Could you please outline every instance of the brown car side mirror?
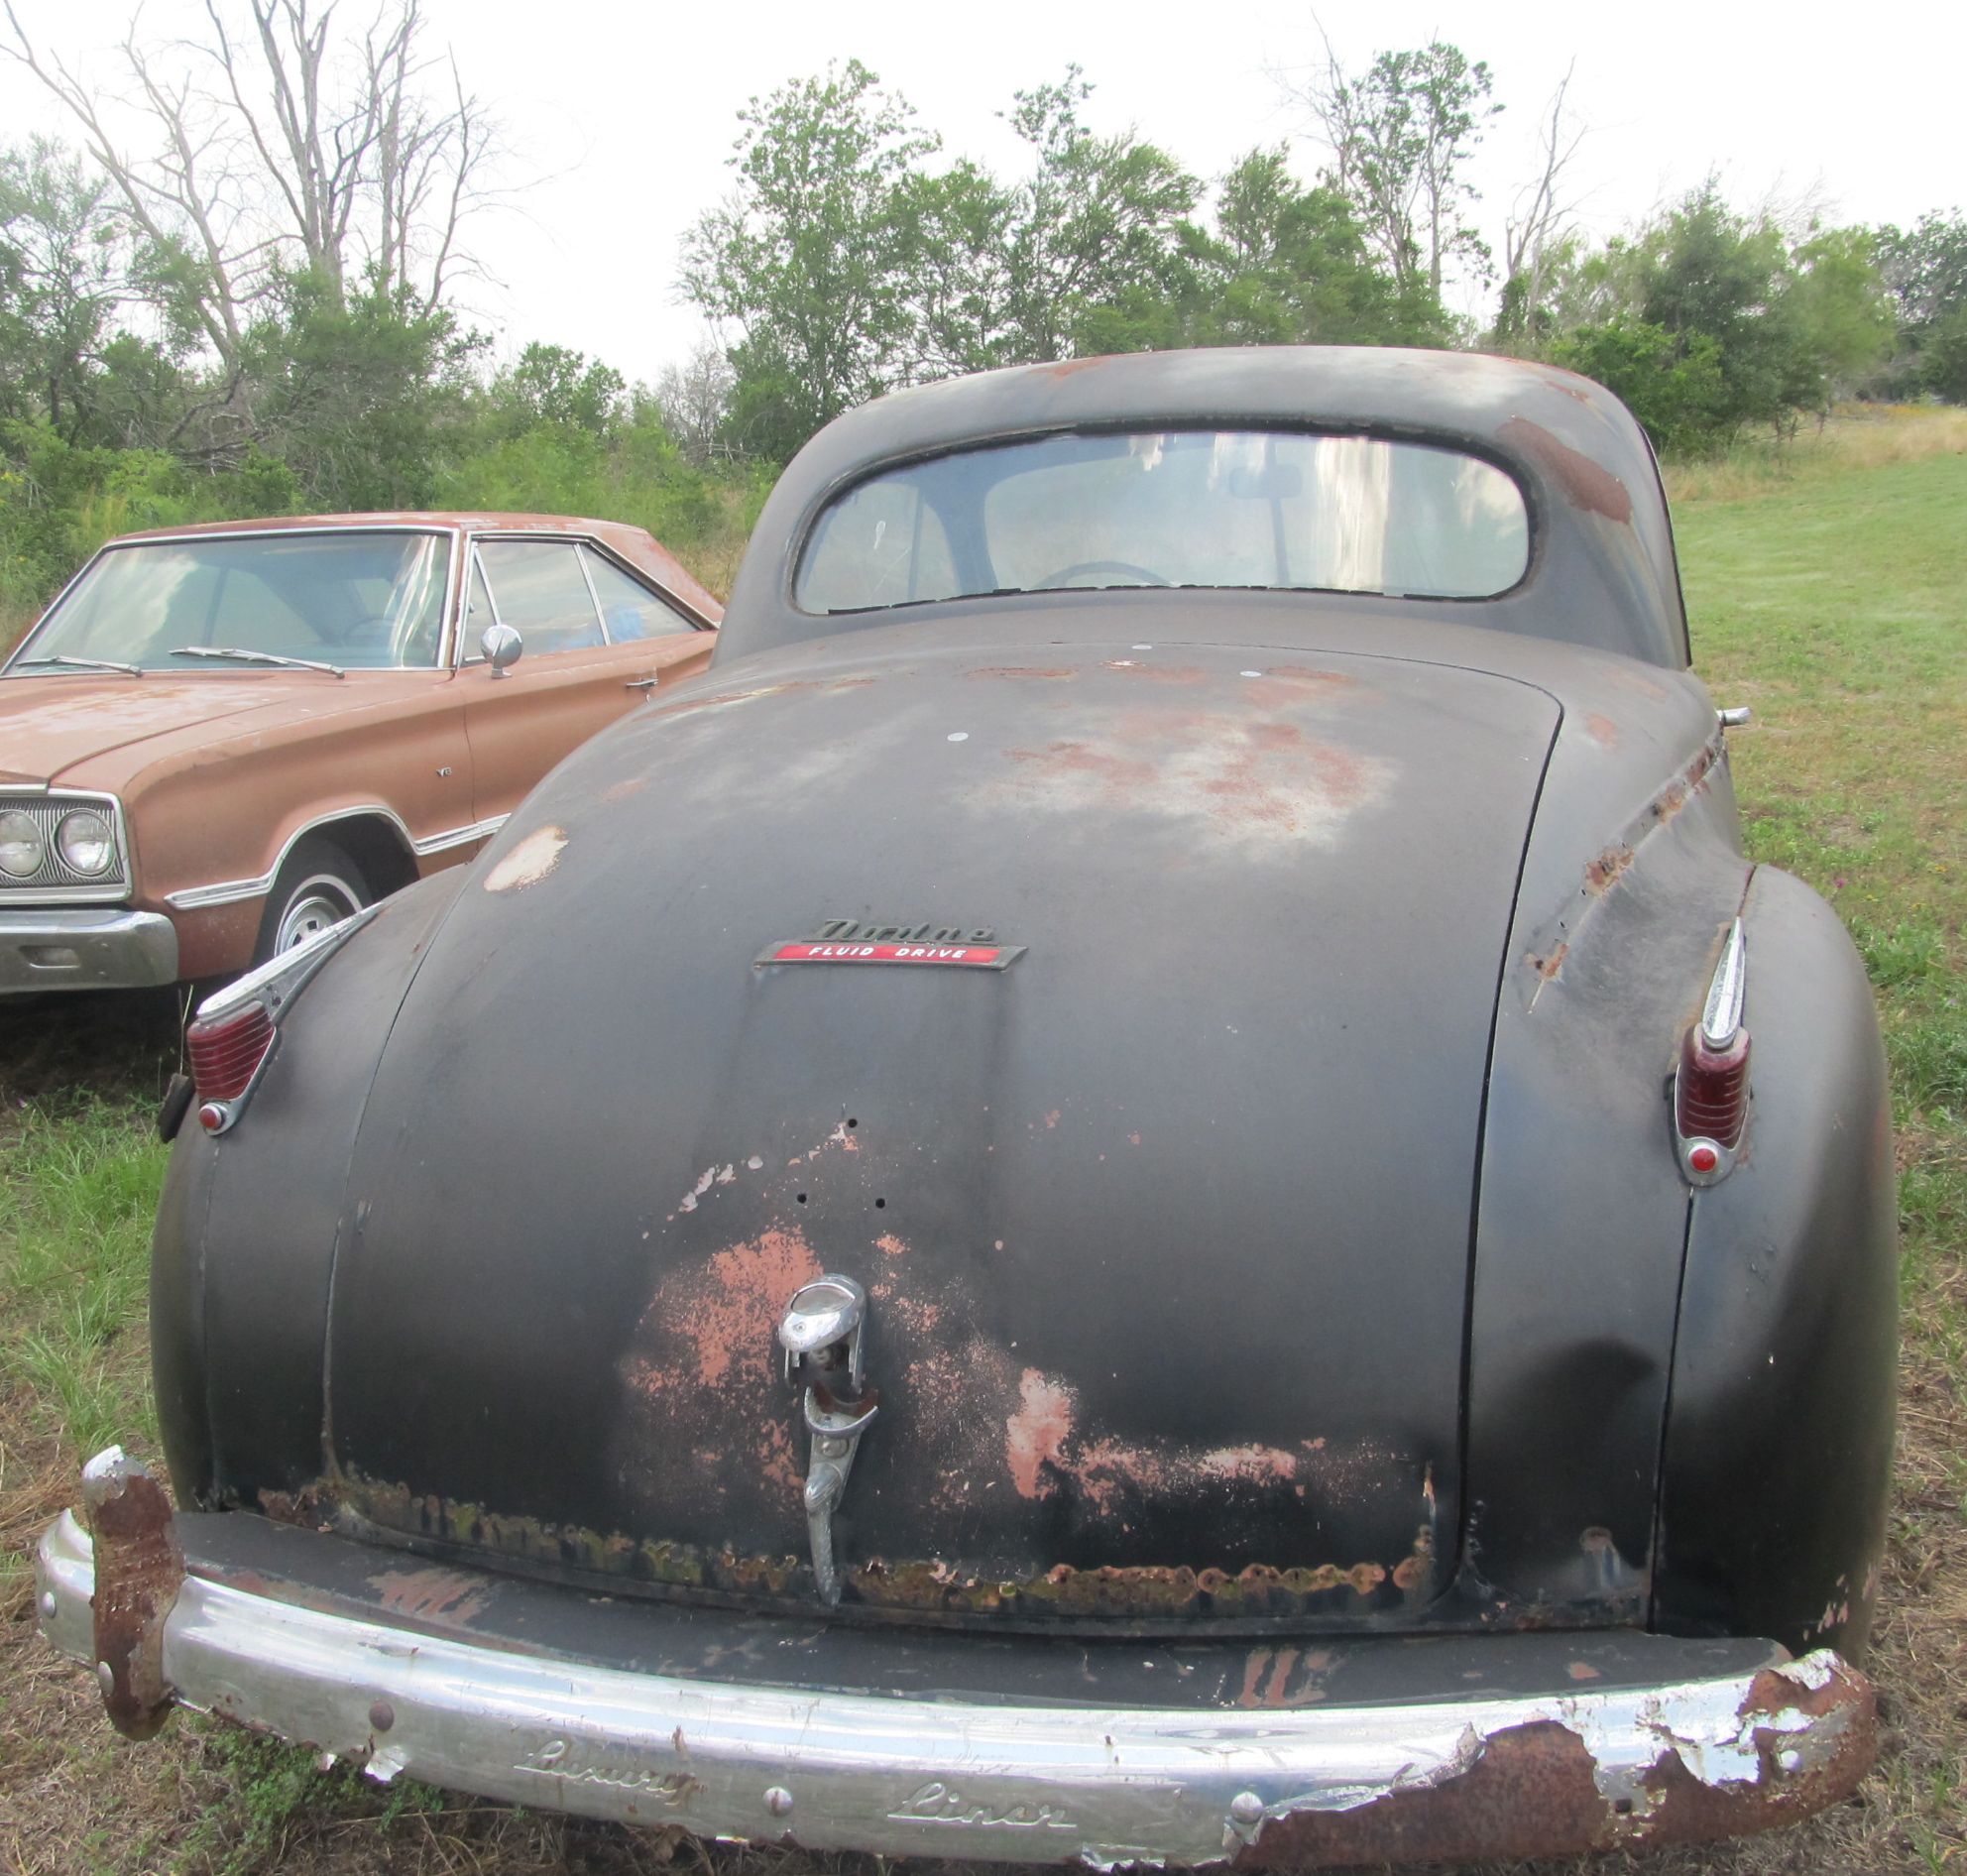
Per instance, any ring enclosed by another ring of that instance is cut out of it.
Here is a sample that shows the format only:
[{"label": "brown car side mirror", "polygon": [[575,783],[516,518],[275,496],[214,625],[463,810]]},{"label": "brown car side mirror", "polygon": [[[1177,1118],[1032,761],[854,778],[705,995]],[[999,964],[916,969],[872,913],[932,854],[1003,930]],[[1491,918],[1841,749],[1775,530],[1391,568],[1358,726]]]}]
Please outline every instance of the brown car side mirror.
[{"label": "brown car side mirror", "polygon": [[497,678],[505,676],[508,668],[520,658],[523,649],[522,636],[515,629],[504,624],[492,624],[485,629],[480,639],[480,650],[492,669],[492,677]]}]

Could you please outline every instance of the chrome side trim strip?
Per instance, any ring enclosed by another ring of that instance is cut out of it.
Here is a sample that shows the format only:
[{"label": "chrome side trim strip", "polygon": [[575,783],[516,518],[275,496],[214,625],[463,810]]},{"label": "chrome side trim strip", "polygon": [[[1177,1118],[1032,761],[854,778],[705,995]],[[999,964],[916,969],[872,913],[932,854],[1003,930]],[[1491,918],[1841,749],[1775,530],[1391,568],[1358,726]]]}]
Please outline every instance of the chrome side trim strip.
[{"label": "chrome side trim strip", "polygon": [[503,826],[508,816],[499,815],[418,839],[413,837],[400,815],[381,803],[337,810],[310,821],[289,838],[269,873],[254,878],[215,882],[168,894],[166,902],[176,910],[193,910],[229,904],[266,895],[271,890],[281,869],[295,845],[308,834],[343,820],[368,817],[385,819],[392,825],[408,853],[421,858],[487,838]]},{"label": "chrome side trim strip", "polygon": [[[507,1801],[617,1819],[677,1824],[699,1835],[889,1854],[1115,1866],[1221,1863],[1295,1817],[1301,1825],[1435,1792],[1451,1819],[1459,1782],[1484,1759],[1562,1729],[1581,1780],[1572,1831],[1609,1843],[1641,1840],[1674,1824],[1675,1782],[1770,1822],[1819,1808],[1851,1790],[1873,1756],[1869,1686],[1828,1650],[1752,1674],[1636,1687],[1317,1707],[1105,1707],[878,1696],[625,1672],[334,1614],[193,1576],[184,1579],[163,1632],[162,1671],[176,1700],[354,1760],[381,1782],[403,1775]],[[42,1629],[62,1654],[93,1662],[93,1550],[71,1513],[45,1533],[36,1559]],[[1755,1827],[1741,1816],[1708,1830]]]},{"label": "chrome side trim strip", "polygon": [[292,849],[310,833],[344,820],[360,818],[380,818],[391,824],[408,854],[417,850],[409,829],[397,812],[380,802],[343,808],[316,817],[293,832],[284,844],[271,869],[261,876],[186,888],[166,895],[166,902],[175,910],[192,910],[220,906],[267,895]]},{"label": "chrome side trim strip", "polygon": [[412,843],[414,853],[419,857],[424,857],[488,838],[500,830],[510,817],[503,814],[478,821],[466,826],[423,838]]}]

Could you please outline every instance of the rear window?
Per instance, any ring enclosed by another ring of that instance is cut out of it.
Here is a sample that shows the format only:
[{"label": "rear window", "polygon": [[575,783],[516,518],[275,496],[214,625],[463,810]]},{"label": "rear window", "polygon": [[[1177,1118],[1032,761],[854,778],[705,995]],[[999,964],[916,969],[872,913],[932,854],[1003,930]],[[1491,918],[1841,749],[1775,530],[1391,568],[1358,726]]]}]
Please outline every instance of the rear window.
[{"label": "rear window", "polygon": [[825,510],[802,558],[794,589],[797,603],[811,614],[850,612],[1009,592],[1125,587],[1262,588],[1457,599],[1493,597],[1519,584],[1529,564],[1530,534],[1526,502],[1515,480],[1490,462],[1452,449],[1381,438],[1251,431],[1184,430],[1063,435],[955,453],[891,470],[858,484]]}]

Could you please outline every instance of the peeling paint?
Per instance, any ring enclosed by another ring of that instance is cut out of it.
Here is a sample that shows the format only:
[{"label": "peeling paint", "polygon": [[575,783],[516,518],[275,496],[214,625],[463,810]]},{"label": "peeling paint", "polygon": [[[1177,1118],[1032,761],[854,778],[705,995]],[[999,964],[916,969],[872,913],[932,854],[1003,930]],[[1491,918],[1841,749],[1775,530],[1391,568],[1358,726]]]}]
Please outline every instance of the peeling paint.
[{"label": "peeling paint", "polygon": [[485,890],[492,893],[520,890],[539,882],[553,872],[567,843],[565,832],[556,826],[545,826],[534,830],[517,843],[488,873],[484,881]]}]

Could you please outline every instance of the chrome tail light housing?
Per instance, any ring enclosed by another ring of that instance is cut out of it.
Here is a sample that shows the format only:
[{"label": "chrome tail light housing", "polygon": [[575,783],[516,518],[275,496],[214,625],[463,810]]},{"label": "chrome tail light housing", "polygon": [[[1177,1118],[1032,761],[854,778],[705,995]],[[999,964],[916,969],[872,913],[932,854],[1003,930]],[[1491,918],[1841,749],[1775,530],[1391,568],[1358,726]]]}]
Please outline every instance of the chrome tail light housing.
[{"label": "chrome tail light housing", "polygon": [[310,936],[203,999],[185,1035],[199,1124],[208,1134],[222,1134],[237,1123],[278,1044],[281,1022],[297,995],[340,947],[381,909],[373,905]]},{"label": "chrome tail light housing", "polygon": [[1673,1085],[1673,1115],[1677,1155],[1683,1175],[1694,1186],[1712,1186],[1734,1169],[1746,1131],[1750,1095],[1749,1071],[1751,1040],[1743,1022],[1747,964],[1746,939],[1739,917],[1727,934],[1700,1015],[1683,1036]]}]

